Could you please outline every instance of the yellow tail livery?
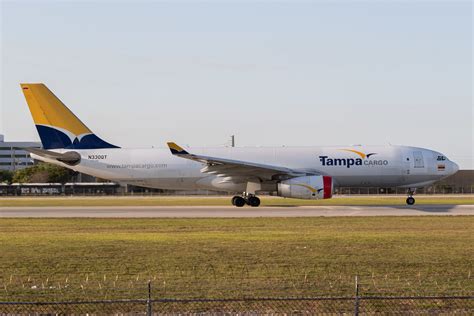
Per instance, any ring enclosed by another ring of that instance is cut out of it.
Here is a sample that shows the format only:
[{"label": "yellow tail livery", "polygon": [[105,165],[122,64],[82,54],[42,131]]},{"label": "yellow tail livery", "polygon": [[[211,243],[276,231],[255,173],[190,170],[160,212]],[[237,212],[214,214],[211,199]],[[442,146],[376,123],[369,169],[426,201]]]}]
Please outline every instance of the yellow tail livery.
[{"label": "yellow tail livery", "polygon": [[44,84],[38,83],[33,84],[32,83],[20,84],[24,94],[42,143],[44,149],[56,149],[61,148],[74,149],[119,148],[99,138],[66,107]]}]

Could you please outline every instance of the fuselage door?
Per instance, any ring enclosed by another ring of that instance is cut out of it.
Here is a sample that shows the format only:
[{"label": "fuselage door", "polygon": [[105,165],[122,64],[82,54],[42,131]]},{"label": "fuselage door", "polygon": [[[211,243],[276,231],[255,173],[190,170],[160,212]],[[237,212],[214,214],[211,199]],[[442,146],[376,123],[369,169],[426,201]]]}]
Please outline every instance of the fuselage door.
[{"label": "fuselage door", "polygon": [[414,160],[414,168],[424,168],[424,162],[423,155],[421,151],[415,151],[413,152]]}]

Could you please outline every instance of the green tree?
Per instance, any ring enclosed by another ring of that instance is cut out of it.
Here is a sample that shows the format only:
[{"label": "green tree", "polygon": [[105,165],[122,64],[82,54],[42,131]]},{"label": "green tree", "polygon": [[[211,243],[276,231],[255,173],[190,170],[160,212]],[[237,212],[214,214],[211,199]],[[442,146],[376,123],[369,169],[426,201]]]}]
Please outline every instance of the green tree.
[{"label": "green tree", "polygon": [[18,170],[14,173],[12,181],[22,183],[63,183],[68,182],[73,174],[73,171],[66,168],[51,164],[47,163],[40,163],[27,168]]},{"label": "green tree", "polygon": [[8,170],[0,170],[0,183],[11,183],[13,178],[13,172],[12,172]]}]

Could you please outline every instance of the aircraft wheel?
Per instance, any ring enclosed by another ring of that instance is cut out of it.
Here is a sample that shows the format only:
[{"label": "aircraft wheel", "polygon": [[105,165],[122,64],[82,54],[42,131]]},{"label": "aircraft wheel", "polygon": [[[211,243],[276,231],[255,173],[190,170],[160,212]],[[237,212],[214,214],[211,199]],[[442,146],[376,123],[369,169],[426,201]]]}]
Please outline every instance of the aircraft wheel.
[{"label": "aircraft wheel", "polygon": [[409,197],[406,199],[406,203],[409,205],[414,205],[415,203],[415,199],[413,197]]},{"label": "aircraft wheel", "polygon": [[238,207],[243,207],[246,203],[245,199],[244,198],[239,196],[236,196],[232,198],[232,204]]},{"label": "aircraft wheel", "polygon": [[238,196],[234,196],[231,201],[232,205],[236,206],[234,205],[236,205],[235,202],[236,199],[240,197]]},{"label": "aircraft wheel", "polygon": [[250,196],[248,199],[248,204],[253,207],[258,207],[260,204],[260,199],[258,197],[254,196]]}]

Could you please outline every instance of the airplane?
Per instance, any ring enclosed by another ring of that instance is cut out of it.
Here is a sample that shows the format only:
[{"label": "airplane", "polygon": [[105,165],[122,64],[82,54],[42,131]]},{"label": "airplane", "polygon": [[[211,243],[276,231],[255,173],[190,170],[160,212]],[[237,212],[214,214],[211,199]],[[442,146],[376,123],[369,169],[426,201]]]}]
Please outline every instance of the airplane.
[{"label": "airplane", "polygon": [[360,146],[302,147],[260,147],[256,148],[236,147],[203,148],[185,149],[173,142],[167,142],[168,148],[128,149],[114,145],[98,137],[83,123],[42,83],[26,83],[21,86],[42,144],[42,148],[29,148],[32,158],[61,166],[86,174],[120,183],[153,188],[177,190],[195,190],[202,189],[238,193],[230,202],[237,207],[248,205],[254,207],[261,205],[257,194],[267,193],[281,197],[314,200],[331,198],[336,187],[398,187],[407,189],[407,205],[415,204],[414,194],[416,189],[430,185],[459,171],[458,165],[439,152],[427,149],[407,146]]}]

